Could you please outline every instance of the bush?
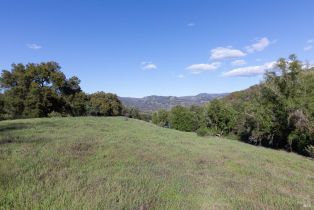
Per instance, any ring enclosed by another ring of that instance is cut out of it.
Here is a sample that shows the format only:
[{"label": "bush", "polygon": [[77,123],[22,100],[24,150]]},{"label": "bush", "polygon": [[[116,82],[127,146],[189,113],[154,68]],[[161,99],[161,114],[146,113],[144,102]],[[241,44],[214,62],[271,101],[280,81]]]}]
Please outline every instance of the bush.
[{"label": "bush", "polygon": [[50,112],[48,115],[49,118],[62,117],[63,117],[62,113],[57,112],[53,111],[54,112]]},{"label": "bush", "polygon": [[90,95],[90,98],[88,110],[89,114],[93,116],[120,116],[122,113],[122,108],[123,108],[122,104],[117,95],[110,93],[101,92],[97,92]]},{"label": "bush", "polygon": [[209,130],[207,128],[203,127],[202,127],[200,128],[196,131],[196,132],[198,136],[208,136],[209,134]]},{"label": "bush", "polygon": [[226,134],[230,133],[235,126],[237,121],[237,114],[238,114],[234,109],[231,104],[228,103],[221,100],[216,99],[208,103],[205,108],[205,123],[207,127],[219,131],[220,134]]},{"label": "bush", "polygon": [[199,128],[199,122],[197,117],[195,113],[190,111],[189,109],[181,106],[177,106],[173,108],[172,109],[170,113],[170,127],[175,129],[177,130],[184,131],[188,132],[195,131]]},{"label": "bush", "polygon": [[154,112],[152,115],[152,123],[153,123],[162,127],[169,127],[169,115],[168,111],[164,110],[159,110],[158,112]]},{"label": "bush", "polygon": [[305,150],[306,150],[307,154],[312,158],[314,158],[314,146],[312,145],[308,145]]}]

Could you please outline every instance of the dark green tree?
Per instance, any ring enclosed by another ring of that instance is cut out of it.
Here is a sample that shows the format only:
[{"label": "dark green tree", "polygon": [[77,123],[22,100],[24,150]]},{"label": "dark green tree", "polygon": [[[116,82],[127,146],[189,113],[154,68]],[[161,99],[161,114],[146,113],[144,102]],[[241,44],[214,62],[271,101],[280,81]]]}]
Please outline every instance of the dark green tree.
[{"label": "dark green tree", "polygon": [[122,104],[121,102],[115,94],[102,92],[98,92],[90,95],[89,112],[91,115],[100,116],[118,116],[122,114]]},{"label": "dark green tree", "polygon": [[13,64],[11,71],[3,70],[1,76],[0,87],[4,89],[4,109],[10,118],[41,117],[46,117],[51,112],[63,112],[66,103],[63,96],[74,94],[80,91],[79,81],[75,76],[67,81],[64,74],[60,71],[61,67],[55,62],[48,62],[44,63],[36,64],[31,63],[26,65],[20,64]]},{"label": "dark green tree", "polygon": [[64,96],[64,100],[66,101],[66,104],[64,108],[65,111],[64,112],[69,114],[73,116],[84,116],[88,115],[89,102],[90,98],[86,93],[82,92],[77,92],[75,93],[70,94],[72,95],[68,95]]},{"label": "dark green tree", "polygon": [[170,127],[177,130],[186,131],[188,132],[195,131],[199,128],[199,123],[197,115],[191,111],[187,108],[182,106],[177,106],[173,108],[172,108],[170,112],[169,118],[170,122]]},{"label": "dark green tree", "polygon": [[162,127],[169,127],[169,112],[165,110],[161,109],[163,110],[159,110],[158,112],[154,112],[152,116],[152,121],[153,123]]},{"label": "dark green tree", "polygon": [[205,119],[206,127],[213,129],[216,132],[222,135],[230,133],[235,127],[236,125],[238,113],[233,109],[232,105],[228,103],[221,100],[216,99],[208,103],[205,108]]},{"label": "dark green tree", "polygon": [[4,96],[0,91],[0,120],[4,118],[3,114],[5,113],[4,108]]}]

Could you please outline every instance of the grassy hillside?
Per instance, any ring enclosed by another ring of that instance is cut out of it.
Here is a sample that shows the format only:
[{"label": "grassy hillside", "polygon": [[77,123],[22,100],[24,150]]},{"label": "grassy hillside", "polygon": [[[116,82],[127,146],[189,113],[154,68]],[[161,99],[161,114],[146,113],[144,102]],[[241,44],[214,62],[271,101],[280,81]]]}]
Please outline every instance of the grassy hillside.
[{"label": "grassy hillside", "polygon": [[160,209],[298,209],[304,206],[314,206],[314,161],[298,155],[254,146],[230,140],[218,138],[202,138],[193,133],[187,133],[161,128],[145,122],[131,119],[126,121],[122,118],[109,118],[83,117],[75,118],[37,119],[5,121],[0,122],[0,209]]}]

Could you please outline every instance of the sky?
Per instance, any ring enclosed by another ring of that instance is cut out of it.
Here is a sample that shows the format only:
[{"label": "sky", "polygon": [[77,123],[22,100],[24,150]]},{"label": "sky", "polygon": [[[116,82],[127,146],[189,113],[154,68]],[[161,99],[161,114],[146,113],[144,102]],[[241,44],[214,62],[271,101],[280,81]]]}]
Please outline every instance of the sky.
[{"label": "sky", "polygon": [[262,81],[264,72],[273,68],[277,59],[295,53],[300,60],[314,63],[314,0],[179,0],[27,0],[0,0],[0,69],[10,69],[12,63],[34,63],[55,61],[59,63],[67,77],[78,76],[81,80],[81,88],[88,93],[102,91],[115,93],[120,96],[139,97],[151,95],[165,95],[182,96],[203,93],[225,93],[244,89]]}]

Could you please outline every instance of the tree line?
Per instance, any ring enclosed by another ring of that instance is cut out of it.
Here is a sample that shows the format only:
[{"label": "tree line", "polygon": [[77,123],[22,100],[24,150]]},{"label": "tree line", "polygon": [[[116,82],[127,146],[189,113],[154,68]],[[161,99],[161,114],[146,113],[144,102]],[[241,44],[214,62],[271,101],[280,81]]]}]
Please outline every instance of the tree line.
[{"label": "tree line", "polygon": [[169,111],[163,110],[153,113],[152,118],[152,123],[162,126],[184,131],[193,131],[202,136],[209,135],[224,136],[233,136],[245,142],[257,145],[296,152],[303,155],[314,156],[314,68],[304,67],[303,63],[299,61],[295,55],[291,55],[288,59],[281,58],[278,61],[275,69],[265,73],[264,79],[260,84],[243,91],[235,92],[222,99],[216,99],[201,107],[194,106],[188,107],[176,106]]},{"label": "tree line", "polygon": [[44,62],[39,64],[35,64],[31,63],[26,65],[20,64],[13,64],[11,70],[3,70],[0,79],[0,119],[34,118],[38,117],[69,116],[85,116],[89,115],[96,116],[118,116],[122,114],[123,108],[122,104],[116,95],[111,93],[99,92],[88,94],[82,91],[80,85],[80,79],[75,76],[66,79],[65,73],[61,72],[61,67],[55,62]]}]

